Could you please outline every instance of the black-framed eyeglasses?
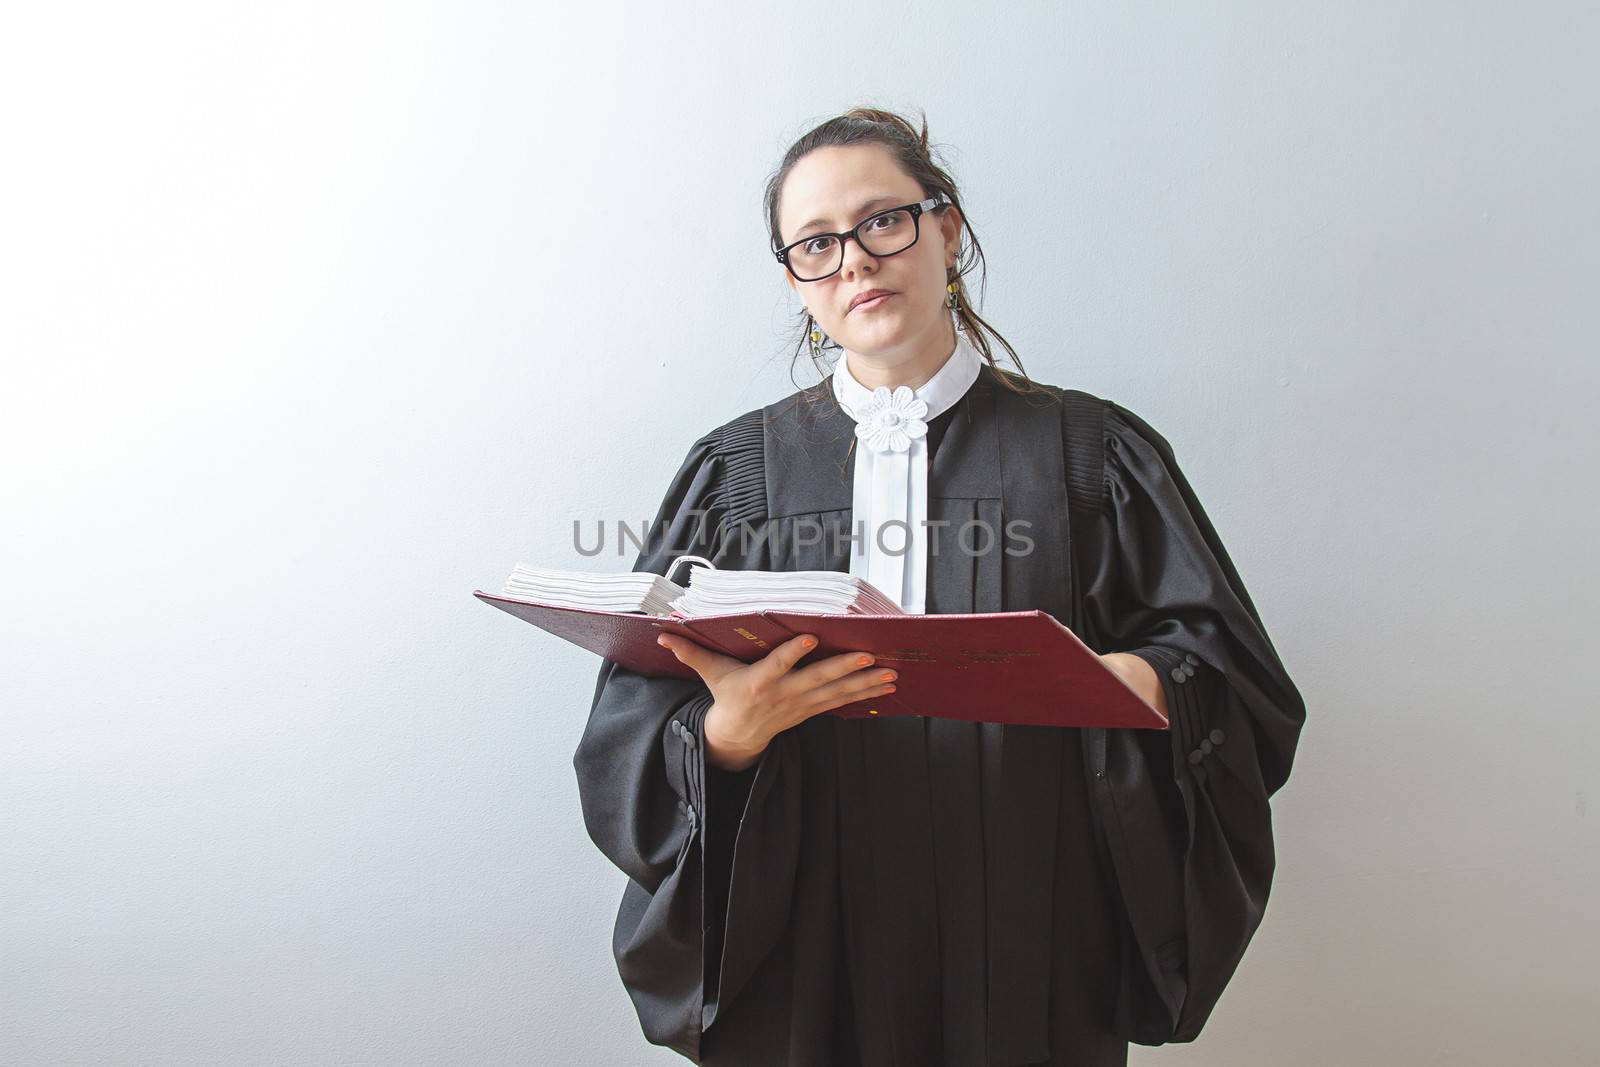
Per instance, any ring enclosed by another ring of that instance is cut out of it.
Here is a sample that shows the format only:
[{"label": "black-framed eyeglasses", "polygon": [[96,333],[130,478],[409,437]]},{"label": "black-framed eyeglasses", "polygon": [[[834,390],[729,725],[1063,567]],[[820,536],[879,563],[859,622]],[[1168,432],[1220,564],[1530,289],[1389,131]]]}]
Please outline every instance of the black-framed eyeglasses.
[{"label": "black-framed eyeglasses", "polygon": [[842,233],[813,233],[773,252],[799,282],[821,281],[842,269],[845,240],[852,238],[871,256],[884,257],[899,253],[915,244],[920,234],[920,214],[949,204],[940,195],[922,201],[880,211],[863,220],[849,231]]}]

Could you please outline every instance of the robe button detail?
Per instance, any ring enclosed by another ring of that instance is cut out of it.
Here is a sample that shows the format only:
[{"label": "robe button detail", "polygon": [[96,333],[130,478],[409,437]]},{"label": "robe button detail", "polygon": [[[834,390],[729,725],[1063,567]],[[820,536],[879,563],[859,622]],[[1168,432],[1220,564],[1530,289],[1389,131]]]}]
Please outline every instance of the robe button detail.
[{"label": "robe button detail", "polygon": [[1187,757],[1188,761],[1191,765],[1197,765],[1203,760],[1204,755],[1198,748],[1190,752]]},{"label": "robe button detail", "polygon": [[1210,754],[1213,750],[1213,744],[1209,739],[1203,739],[1200,744],[1200,750],[1205,754]]},{"label": "robe button detail", "polygon": [[1210,731],[1209,738],[1214,745],[1219,745],[1224,742],[1225,738],[1224,731],[1219,728]]},{"label": "robe button detail", "polygon": [[1192,665],[1198,665],[1200,661],[1196,655],[1192,653],[1186,653],[1184,658],[1186,662]]},{"label": "robe button detail", "polygon": [[1173,667],[1170,672],[1173,679],[1177,682],[1181,683],[1186,681],[1187,676],[1181,667]]}]

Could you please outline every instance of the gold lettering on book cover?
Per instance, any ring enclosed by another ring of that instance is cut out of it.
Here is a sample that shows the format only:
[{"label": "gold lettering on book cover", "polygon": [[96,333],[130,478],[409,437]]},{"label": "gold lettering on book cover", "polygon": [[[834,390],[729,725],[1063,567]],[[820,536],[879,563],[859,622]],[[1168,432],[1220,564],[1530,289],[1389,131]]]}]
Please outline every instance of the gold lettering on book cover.
[{"label": "gold lettering on book cover", "polygon": [[979,662],[1009,662],[1019,658],[1039,656],[1038,651],[1026,650],[1013,651],[1009,650],[962,650],[963,654]]},{"label": "gold lettering on book cover", "polygon": [[761,639],[746,629],[741,627],[735,627],[735,632],[749,641],[755,643],[758,647],[763,648],[769,647],[767,642]]}]

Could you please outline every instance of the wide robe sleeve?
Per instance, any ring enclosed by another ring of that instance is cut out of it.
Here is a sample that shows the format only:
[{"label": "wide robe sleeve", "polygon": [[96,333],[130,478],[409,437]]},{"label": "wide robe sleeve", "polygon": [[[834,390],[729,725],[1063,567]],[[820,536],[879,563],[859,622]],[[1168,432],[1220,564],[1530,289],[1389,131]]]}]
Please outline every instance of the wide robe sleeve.
[{"label": "wide robe sleeve", "polygon": [[[713,697],[701,679],[649,678],[606,660],[600,668],[588,720],[573,759],[586,829],[597,847],[628,877],[613,933],[613,954],[647,1039],[701,1063],[701,1035],[783,933],[799,845],[797,776],[784,777],[779,768],[795,757],[784,738],[776,739],[755,766],[737,775],[723,775],[704,760],[703,723]],[[719,560],[729,487],[726,456],[719,430],[696,441],[675,473],[631,570],[664,574],[675,557],[689,552],[734,567],[739,559]],[[760,890],[740,894],[732,920],[728,915],[730,870]],[[687,580],[684,563],[672,577],[681,584]]]},{"label": "wide robe sleeve", "polygon": [[[1128,1036],[1145,1044],[1193,1040],[1210,1014],[1263,917],[1275,865],[1269,799],[1287,780],[1305,714],[1304,701],[1289,677],[1228,554],[1163,436],[1132,412],[1108,400],[1105,414],[1102,552],[1097,573],[1089,574],[1084,606],[1107,651],[1129,651],[1153,666],[1163,686],[1170,717],[1169,732],[1138,731],[1138,744],[1118,747],[1121,758],[1143,758],[1149,766],[1120,776],[1157,792],[1157,804],[1183,824],[1165,842],[1134,842],[1129,847],[1163,847],[1170,853],[1148,869],[1182,871],[1169,886],[1124,886],[1124,893],[1181,892],[1181,906],[1164,935],[1181,928],[1182,937],[1163,947],[1180,949],[1179,980],[1153,975],[1167,999],[1159,1026],[1144,1025]],[[1157,900],[1134,911],[1153,916],[1176,902]],[[1123,1004],[1125,1017],[1151,1015]]]}]

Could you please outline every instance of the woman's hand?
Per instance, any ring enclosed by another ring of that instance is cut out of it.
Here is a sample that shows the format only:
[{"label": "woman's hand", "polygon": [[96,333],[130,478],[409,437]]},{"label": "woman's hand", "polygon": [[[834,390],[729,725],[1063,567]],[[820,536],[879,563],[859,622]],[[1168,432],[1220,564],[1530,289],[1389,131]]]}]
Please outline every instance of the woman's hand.
[{"label": "woman's hand", "polygon": [[1165,717],[1170,717],[1164,688],[1159,677],[1149,663],[1141,657],[1130,653],[1111,653],[1098,656],[1100,660],[1126,683],[1148,704],[1155,708]]},{"label": "woman's hand", "polygon": [[858,700],[893,692],[896,671],[871,669],[876,658],[867,653],[845,653],[829,657],[796,670],[793,666],[816,645],[816,638],[802,634],[778,646],[750,665],[675,635],[662,634],[656,639],[683,663],[696,670],[715,698],[703,722],[706,758],[724,771],[741,771],[756,762],[773,737],[815,715]]}]

